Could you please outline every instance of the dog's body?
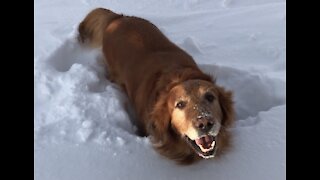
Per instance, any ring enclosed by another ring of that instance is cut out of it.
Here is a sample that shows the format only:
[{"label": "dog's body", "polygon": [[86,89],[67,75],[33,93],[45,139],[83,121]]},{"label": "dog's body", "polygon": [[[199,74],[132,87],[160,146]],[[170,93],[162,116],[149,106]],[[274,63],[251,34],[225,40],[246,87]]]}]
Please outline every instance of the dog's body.
[{"label": "dog's body", "polygon": [[[150,135],[155,148],[163,155],[180,163],[188,164],[200,159],[200,155],[205,158],[214,156],[216,152],[211,152],[215,147],[219,145],[219,154],[229,143],[229,134],[224,127],[230,126],[233,119],[233,110],[231,97],[231,93],[218,86],[212,81],[211,77],[203,73],[198,67],[192,58],[188,54],[171,42],[162,34],[158,28],[151,23],[141,18],[124,16],[102,8],[98,8],[89,13],[79,26],[79,42],[88,43],[94,47],[101,46],[106,60],[110,80],[120,85],[127,95],[136,113],[138,121],[137,124],[140,131],[145,135]],[[203,133],[194,129],[209,125],[214,127]],[[201,147],[195,149],[184,137],[188,137],[189,141]],[[188,102],[191,108],[188,106],[179,104],[178,99],[185,104]],[[199,95],[199,98],[190,96],[191,92]],[[201,112],[193,110],[196,106],[200,106]],[[213,134],[221,137],[216,140]],[[206,101],[201,101],[202,97],[205,97]],[[201,122],[199,126],[193,124]],[[188,121],[186,115],[190,116]],[[214,98],[216,101],[210,101]],[[199,94],[201,90],[203,94]],[[185,112],[187,108],[189,112]]]}]

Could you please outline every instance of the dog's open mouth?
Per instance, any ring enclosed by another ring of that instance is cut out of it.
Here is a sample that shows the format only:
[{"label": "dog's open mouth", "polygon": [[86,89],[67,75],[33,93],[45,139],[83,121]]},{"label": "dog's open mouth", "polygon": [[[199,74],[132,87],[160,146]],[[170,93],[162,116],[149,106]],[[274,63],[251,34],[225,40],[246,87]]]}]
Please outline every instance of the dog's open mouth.
[{"label": "dog's open mouth", "polygon": [[188,142],[192,148],[196,151],[198,155],[205,159],[212,158],[215,156],[216,148],[217,150],[216,141],[216,137],[215,137],[211,135],[204,135],[200,137],[194,140],[193,140],[186,136]]}]

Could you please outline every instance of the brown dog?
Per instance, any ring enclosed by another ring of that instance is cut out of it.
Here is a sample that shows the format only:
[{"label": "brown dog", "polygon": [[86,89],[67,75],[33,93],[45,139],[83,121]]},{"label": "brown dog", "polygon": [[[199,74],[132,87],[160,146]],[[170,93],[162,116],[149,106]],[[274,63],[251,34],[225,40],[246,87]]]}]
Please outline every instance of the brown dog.
[{"label": "brown dog", "polygon": [[232,93],[225,90],[215,84],[211,77],[200,70],[191,56],[171,42],[164,36],[156,26],[144,19],[120,15],[106,9],[98,8],[89,13],[79,26],[79,41],[95,47],[101,46],[108,66],[109,79],[121,86],[129,98],[138,118],[137,123],[139,130],[145,135],[150,135],[154,147],[161,154],[182,164],[189,164],[203,158],[211,158],[224,152],[230,143],[230,134],[226,129],[232,124],[234,115]]}]

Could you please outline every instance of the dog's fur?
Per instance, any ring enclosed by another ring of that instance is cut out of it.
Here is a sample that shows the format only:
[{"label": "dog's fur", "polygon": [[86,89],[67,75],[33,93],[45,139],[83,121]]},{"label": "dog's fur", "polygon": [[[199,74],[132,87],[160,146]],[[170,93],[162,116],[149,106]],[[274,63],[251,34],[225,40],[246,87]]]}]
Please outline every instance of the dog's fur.
[{"label": "dog's fur", "polygon": [[[138,128],[143,135],[150,135],[153,144],[156,150],[161,154],[182,164],[189,164],[201,159],[185,140],[185,136],[192,138],[196,138],[200,133],[197,123],[197,117],[202,117],[201,114],[210,114],[213,123],[220,125],[220,129],[217,135],[217,156],[225,151],[230,143],[230,134],[226,129],[232,124],[234,114],[232,98],[232,93],[217,85],[211,77],[200,70],[191,56],[171,42],[164,36],[156,26],[146,20],[136,17],[131,17],[117,14],[107,9],[99,8],[90,12],[80,24],[78,28],[79,34],[78,38],[79,42],[95,47],[102,47],[108,69],[108,78],[119,85],[128,96],[137,116],[137,124]],[[184,103],[182,108],[177,108],[177,103],[182,99]],[[209,91],[211,98],[203,99]],[[212,97],[215,99],[211,102]]]}]

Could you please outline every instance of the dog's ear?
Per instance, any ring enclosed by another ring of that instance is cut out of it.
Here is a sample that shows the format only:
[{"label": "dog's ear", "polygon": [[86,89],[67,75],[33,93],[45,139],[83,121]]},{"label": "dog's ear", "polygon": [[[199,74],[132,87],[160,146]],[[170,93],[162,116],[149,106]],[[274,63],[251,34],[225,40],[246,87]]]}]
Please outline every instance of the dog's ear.
[{"label": "dog's ear", "polygon": [[147,129],[148,132],[152,137],[155,141],[160,141],[165,142],[168,137],[167,137],[169,129],[171,118],[167,105],[167,99],[166,95],[160,95],[157,99],[159,100],[156,102],[150,115],[150,119]]},{"label": "dog's ear", "polygon": [[233,98],[233,95],[231,91],[228,91],[221,87],[217,86],[218,91],[219,95],[219,101],[222,111],[223,114],[222,123],[223,126],[227,127],[231,125],[233,125],[232,124],[234,120],[234,109],[233,105],[234,105],[232,98]]}]

